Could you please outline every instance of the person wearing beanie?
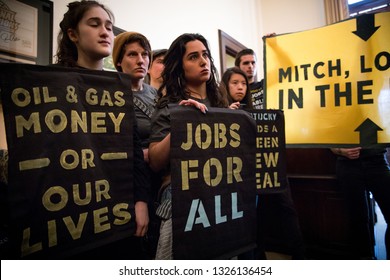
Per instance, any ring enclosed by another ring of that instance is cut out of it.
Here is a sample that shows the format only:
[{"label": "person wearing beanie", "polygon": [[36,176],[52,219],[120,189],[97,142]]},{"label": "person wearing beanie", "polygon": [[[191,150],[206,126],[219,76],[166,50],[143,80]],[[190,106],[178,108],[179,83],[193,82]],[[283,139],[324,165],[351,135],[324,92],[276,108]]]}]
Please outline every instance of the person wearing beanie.
[{"label": "person wearing beanie", "polygon": [[134,99],[134,106],[139,129],[141,136],[142,144],[144,151],[144,157],[145,161],[148,161],[148,143],[150,127],[150,117],[154,110],[156,95],[157,97],[157,90],[144,82],[146,76],[150,65],[152,53],[150,44],[147,38],[142,34],[135,32],[124,32],[115,37],[113,52],[112,56],[114,65],[117,71],[125,73],[129,75],[131,79],[131,85],[129,85],[133,93]]},{"label": "person wearing beanie", "polygon": [[[149,67],[152,60],[152,53],[150,44],[147,38],[142,34],[135,32],[124,32],[115,37],[112,56],[114,65],[118,71],[128,74],[131,80],[130,88],[133,94],[134,108],[143,149],[144,159],[148,166],[149,158],[148,153],[149,141],[149,137],[151,129],[151,116],[154,111],[157,97],[157,90],[145,82],[144,80],[148,72]],[[143,242],[144,250],[148,255],[147,258],[154,258],[155,250],[158,238],[160,222],[154,215],[154,202],[157,196],[157,192],[160,186],[160,176],[148,168],[148,174],[151,181],[151,187],[150,200],[148,204],[149,212],[148,243]]]},{"label": "person wearing beanie", "polygon": [[162,84],[163,80],[161,75],[163,70],[164,70],[164,63],[163,63],[166,52],[167,54],[167,49],[157,49],[159,50],[154,50],[152,56],[152,61],[148,72],[149,84],[153,87],[157,89],[159,89]]}]

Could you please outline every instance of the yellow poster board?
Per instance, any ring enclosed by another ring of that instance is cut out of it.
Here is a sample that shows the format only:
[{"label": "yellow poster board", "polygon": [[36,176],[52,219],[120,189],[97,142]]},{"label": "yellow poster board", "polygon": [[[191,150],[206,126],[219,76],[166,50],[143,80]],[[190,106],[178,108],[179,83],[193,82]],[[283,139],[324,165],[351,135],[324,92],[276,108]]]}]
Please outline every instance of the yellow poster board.
[{"label": "yellow poster board", "polygon": [[292,146],[317,146],[321,147],[342,146],[354,146],[359,145],[364,147],[383,146],[389,146],[390,140],[390,12],[361,16],[321,28],[300,32],[265,38],[265,100],[267,109],[280,109],[284,111],[286,127],[286,144]]}]

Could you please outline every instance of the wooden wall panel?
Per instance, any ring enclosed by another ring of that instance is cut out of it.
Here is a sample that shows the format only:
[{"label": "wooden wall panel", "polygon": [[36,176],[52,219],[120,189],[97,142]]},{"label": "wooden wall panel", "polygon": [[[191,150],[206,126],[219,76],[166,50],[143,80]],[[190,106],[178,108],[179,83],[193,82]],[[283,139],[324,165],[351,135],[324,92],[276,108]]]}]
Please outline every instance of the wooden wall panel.
[{"label": "wooden wall panel", "polygon": [[348,217],[343,196],[339,189],[335,172],[336,160],[336,156],[328,149],[287,149],[287,172],[291,188],[293,198],[298,214],[302,231],[307,249],[307,259],[356,259],[352,252],[352,247],[349,241],[349,236],[353,234],[350,230]]}]

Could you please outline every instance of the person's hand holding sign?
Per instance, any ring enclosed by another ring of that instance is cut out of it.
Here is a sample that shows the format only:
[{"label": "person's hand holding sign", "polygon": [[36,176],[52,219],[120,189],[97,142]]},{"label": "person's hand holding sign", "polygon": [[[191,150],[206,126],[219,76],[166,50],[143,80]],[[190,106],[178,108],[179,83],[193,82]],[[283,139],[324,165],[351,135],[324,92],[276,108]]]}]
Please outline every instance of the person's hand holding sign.
[{"label": "person's hand holding sign", "polygon": [[338,155],[343,156],[349,159],[355,159],[359,158],[360,154],[361,147],[357,147],[353,148],[331,148],[332,152]]},{"label": "person's hand holding sign", "polygon": [[206,114],[206,113],[208,110],[207,106],[204,104],[197,101],[193,99],[188,99],[186,100],[182,100],[179,104],[179,105],[188,106],[193,106],[199,109],[202,113]]}]

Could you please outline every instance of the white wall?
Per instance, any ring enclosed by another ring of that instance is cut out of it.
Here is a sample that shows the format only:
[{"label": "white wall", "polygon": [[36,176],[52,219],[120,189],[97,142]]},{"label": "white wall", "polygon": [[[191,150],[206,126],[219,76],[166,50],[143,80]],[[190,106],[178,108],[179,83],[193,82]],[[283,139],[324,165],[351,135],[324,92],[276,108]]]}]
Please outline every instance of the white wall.
[{"label": "white wall", "polygon": [[[128,31],[136,31],[145,35],[150,41],[153,49],[169,47],[170,43],[179,35],[186,32],[194,32],[202,34],[209,42],[216,67],[220,69],[218,29],[222,30],[246,46],[253,49],[257,52],[259,61],[263,61],[263,49],[262,36],[270,32],[283,33],[300,31],[319,27],[325,25],[324,5],[322,0],[196,0],[99,0],[111,9],[115,16],[115,26]],[[52,0],[54,4],[54,31],[53,54],[57,49],[57,35],[59,31],[59,23],[67,9],[66,4],[72,1],[66,0]],[[259,78],[263,78],[263,70],[260,65]]]},{"label": "white wall", "polygon": [[[188,32],[202,34],[209,42],[213,58],[218,71],[220,68],[218,30],[219,28],[246,46],[257,50],[261,49],[261,42],[259,38],[256,34],[260,34],[261,26],[258,26],[257,17],[257,5],[259,1],[255,0],[160,0],[100,0],[100,2],[106,5],[115,15],[115,25],[120,28],[129,31],[136,31],[141,33],[147,37],[150,41],[153,49],[162,48],[168,48],[172,41],[181,34]],[[59,31],[59,23],[62,19],[63,14],[67,11],[66,4],[72,1],[64,0],[52,0],[54,4],[54,37],[56,38]],[[53,42],[53,51],[56,52],[57,48],[57,41]]]},{"label": "white wall", "polygon": [[[261,3],[261,10],[259,13],[259,25],[262,26],[263,35],[271,33],[281,34],[302,31],[317,28],[326,25],[324,6],[324,0],[259,0]],[[263,52],[259,56],[259,60],[263,58]],[[264,70],[262,70],[262,77],[263,77]],[[263,50],[263,45],[261,42],[261,47]]]},{"label": "white wall", "polygon": [[262,23],[265,34],[274,32],[279,34],[302,31],[320,27],[326,25],[324,6],[324,0],[260,0],[262,4]]}]

